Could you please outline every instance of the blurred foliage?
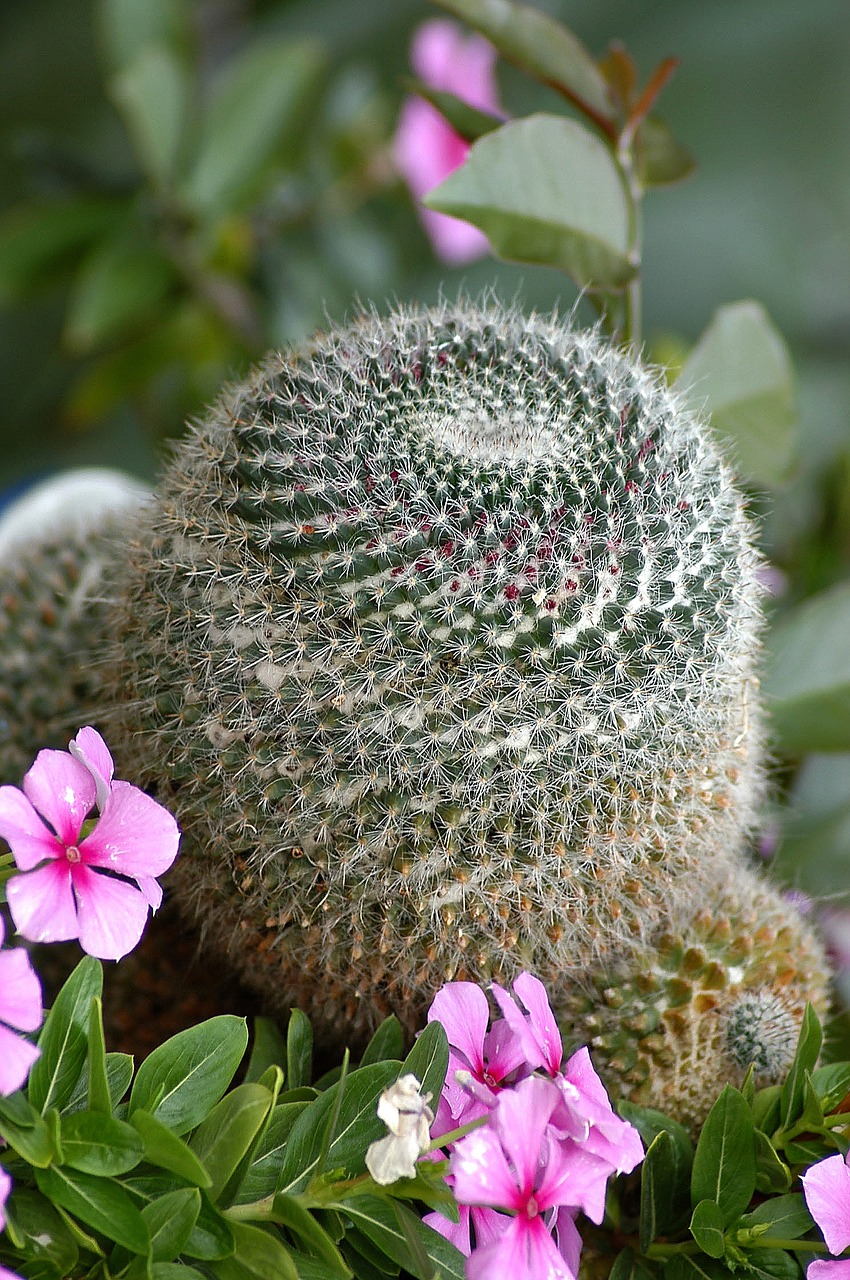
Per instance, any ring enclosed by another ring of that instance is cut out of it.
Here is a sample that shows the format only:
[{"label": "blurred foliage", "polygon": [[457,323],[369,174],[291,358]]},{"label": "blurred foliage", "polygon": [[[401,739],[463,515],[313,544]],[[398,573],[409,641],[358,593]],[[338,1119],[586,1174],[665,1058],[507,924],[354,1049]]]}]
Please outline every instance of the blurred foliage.
[{"label": "blurred foliage", "polygon": [[[0,374],[4,390],[0,483],[69,462],[112,462],[150,478],[165,440],[266,348],[299,340],[361,299],[422,298],[490,285],[528,306],[573,306],[578,290],[560,271],[484,260],[460,270],[436,262],[390,159],[392,134],[405,88],[411,32],[437,10],[423,0],[164,0],[11,0],[0,9]],[[625,131],[641,197],[647,191],[641,238],[645,346],[729,440],[762,526],[765,553],[787,585],[771,605],[767,685],[772,701],[777,774],[797,806],[778,815],[789,832],[776,866],[786,880],[832,893],[850,891],[850,779],[827,763],[850,751],[847,584],[850,577],[850,174],[843,124],[850,114],[850,10],[843,0],[748,0],[744,4],[551,0],[520,28],[488,31],[509,56],[499,64],[500,96],[512,116],[549,121],[530,147],[510,140],[527,119],[499,127],[442,96],[432,98],[474,142],[471,164],[451,179],[441,197],[485,227],[504,254],[517,257],[515,229],[545,245],[532,261],[557,262],[582,283],[599,273],[601,258],[580,261],[595,214],[564,187],[543,230],[522,204],[549,141],[617,193]],[[631,212],[628,182],[624,204],[606,203],[610,309],[626,296]],[[485,30],[495,9],[484,0],[442,0],[442,7]],[[509,175],[521,157],[527,168],[506,211],[507,180],[485,189],[495,165]],[[680,69],[664,88],[662,124],[644,90],[669,77],[673,52]],[[651,189],[689,175],[691,152],[699,163],[691,178],[657,194]],[[578,305],[582,320],[595,318],[589,294]],[[819,808],[817,779],[832,779]],[[549,251],[554,224],[560,259]]]}]

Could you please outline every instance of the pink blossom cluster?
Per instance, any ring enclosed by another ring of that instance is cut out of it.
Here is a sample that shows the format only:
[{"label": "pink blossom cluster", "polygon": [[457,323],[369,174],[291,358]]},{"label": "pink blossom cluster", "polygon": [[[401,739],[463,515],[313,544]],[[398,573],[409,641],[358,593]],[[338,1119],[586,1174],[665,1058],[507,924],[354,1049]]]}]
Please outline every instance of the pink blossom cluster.
[{"label": "pink blossom cluster", "polygon": [[[830,1254],[837,1255],[850,1248],[850,1166],[847,1157],[838,1154],[820,1161],[812,1166],[800,1179],[808,1210],[820,1228]],[[806,1280],[850,1280],[850,1258],[816,1259],[808,1264]]]},{"label": "pink blossom cluster", "polygon": [[580,1210],[595,1223],[602,1223],[608,1179],[612,1174],[630,1172],[645,1156],[638,1131],[615,1114],[585,1047],[563,1062],[563,1043],[542,982],[524,972],[513,983],[514,998],[496,983],[491,988],[502,1017],[491,1023],[489,1000],[479,987],[469,982],[448,983],[436,996],[427,1017],[444,1025],[451,1049],[447,1079],[431,1132],[434,1141],[478,1119],[487,1123],[450,1144],[449,1181],[460,1207],[460,1222],[455,1224],[436,1212],[425,1219],[467,1255],[467,1280],[576,1280],[581,1243],[575,1220]]}]

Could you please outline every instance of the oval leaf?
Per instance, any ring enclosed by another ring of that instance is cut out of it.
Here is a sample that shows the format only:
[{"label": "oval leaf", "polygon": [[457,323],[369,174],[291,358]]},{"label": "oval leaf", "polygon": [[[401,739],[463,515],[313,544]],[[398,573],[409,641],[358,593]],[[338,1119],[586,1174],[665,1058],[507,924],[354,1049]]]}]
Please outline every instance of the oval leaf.
[{"label": "oval leaf", "polygon": [[273,1102],[271,1091],[256,1083],[245,1083],[234,1089],[211,1110],[192,1137],[190,1145],[193,1153],[209,1174],[211,1181],[208,1194],[213,1201],[219,1198],[228,1181],[259,1132]]},{"label": "oval leaf", "polygon": [[711,1200],[703,1200],[696,1205],[691,1219],[690,1230],[695,1241],[708,1256],[714,1258],[722,1258],[725,1252],[725,1225],[723,1212],[718,1204]]},{"label": "oval leaf", "polygon": [[151,1257],[154,1262],[172,1262],[183,1250],[197,1221],[201,1206],[201,1195],[197,1188],[180,1188],[157,1198],[143,1208],[141,1212],[149,1230],[151,1242]]},{"label": "oval leaf", "polygon": [[850,583],[843,583],[811,598],[784,616],[772,629],[767,638],[768,657],[764,682],[774,734],[782,748],[791,753],[810,751],[845,751],[850,749],[850,630]]},{"label": "oval leaf", "polygon": [[422,201],[427,207],[472,222],[487,235],[496,254],[508,260],[557,266],[571,275],[581,286],[608,290],[622,288],[636,272],[629,260],[629,197],[616,162],[604,144],[580,124],[567,118],[538,114],[503,125],[474,143],[465,162]]},{"label": "oval leaf", "polygon": [[112,1176],[127,1172],[141,1161],[143,1154],[143,1140],[132,1126],[99,1112],[80,1111],[63,1117],[61,1123],[61,1142],[64,1165],[98,1176]]},{"label": "oval leaf", "polygon": [[689,356],[674,386],[696,412],[706,415],[721,441],[728,445],[734,465],[745,478],[769,487],[784,479],[794,441],[797,418],[796,400],[790,359],[784,341],[759,302],[744,301],[719,308]]},{"label": "oval leaf", "polygon": [[198,1125],[227,1088],[245,1052],[248,1036],[245,1020],[232,1015],[220,1015],[179,1033],[154,1050],[139,1067],[128,1104],[130,1119],[137,1108],[148,1111],[178,1135]]},{"label": "oval leaf", "polygon": [[727,1084],[709,1113],[700,1135],[695,1153],[691,1180],[692,1202],[696,1205],[703,1200],[717,1201],[725,1227],[731,1225],[749,1205],[756,1184],[756,1163],[755,1130],[750,1110],[741,1094]]},{"label": "oval leaf", "polygon": [[138,57],[115,76],[110,85],[111,95],[122,114],[141,167],[159,185],[166,188],[175,176],[185,120],[188,92],[185,72],[175,54],[169,48],[150,44],[142,50]]},{"label": "oval leaf", "polygon": [[143,1217],[126,1192],[115,1181],[64,1168],[54,1167],[36,1171],[36,1182],[44,1195],[86,1225],[111,1240],[136,1253],[146,1254],[149,1247],[149,1233]]}]

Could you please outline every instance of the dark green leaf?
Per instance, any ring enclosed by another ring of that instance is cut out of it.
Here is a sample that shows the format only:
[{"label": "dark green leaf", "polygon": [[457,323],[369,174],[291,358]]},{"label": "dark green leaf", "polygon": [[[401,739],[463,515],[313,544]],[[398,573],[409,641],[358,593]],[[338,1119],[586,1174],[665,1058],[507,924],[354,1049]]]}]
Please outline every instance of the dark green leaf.
[{"label": "dark green leaf", "polygon": [[[51,1163],[57,1154],[55,1144],[50,1129],[41,1116],[20,1094],[9,1098],[0,1098],[0,1137],[31,1165],[44,1168]],[[8,1118],[15,1115],[15,1120]]]},{"label": "dark green leaf", "polygon": [[373,1035],[365,1049],[360,1061],[360,1066],[365,1066],[378,1061],[382,1061],[390,1059],[398,1060],[402,1057],[404,1037],[400,1022],[395,1015],[391,1015],[382,1022]]},{"label": "dark green leaf", "polygon": [[99,0],[97,17],[101,47],[111,68],[122,67],[136,59],[149,44],[162,44],[177,47],[188,37],[188,8],[182,0]]},{"label": "dark green leaf", "polygon": [[293,42],[290,38],[274,38],[267,34],[229,60],[226,76],[203,122],[197,157],[185,183],[183,194],[189,204],[207,216],[235,210],[252,197],[269,162],[289,144],[290,149],[302,130],[302,116],[324,66],[320,48],[312,41]]},{"label": "dark green leaf", "polygon": [[132,1126],[103,1113],[81,1111],[63,1117],[61,1123],[61,1137],[64,1165],[98,1176],[115,1176],[129,1171],[141,1161],[143,1154],[143,1144],[139,1135]]},{"label": "dark green leaf", "polygon": [[207,1188],[211,1185],[211,1178],[187,1144],[166,1125],[144,1110],[138,1109],[132,1113],[131,1123],[143,1140],[145,1158],[149,1163],[172,1172],[195,1186]]},{"label": "dark green leaf", "polygon": [[439,1022],[435,1021],[428,1024],[418,1036],[410,1052],[402,1065],[399,1075],[413,1074],[419,1081],[421,1094],[430,1094],[435,1109],[443,1088],[448,1065],[449,1051],[448,1042],[445,1030]]},{"label": "dark green leaf", "polygon": [[750,1280],[801,1280],[802,1272],[797,1260],[784,1250],[778,1249],[770,1250],[758,1249],[747,1252],[747,1275]]},{"label": "dark green leaf", "polygon": [[280,1236],[242,1222],[231,1223],[235,1241],[235,1252],[232,1256],[210,1264],[210,1270],[221,1280],[300,1280],[291,1255],[282,1242]]},{"label": "dark green leaf", "polygon": [[111,96],[121,112],[141,167],[159,187],[168,188],[176,175],[190,89],[184,68],[173,50],[161,44],[147,44],[132,61],[123,67],[110,82]]},{"label": "dark green leaf", "polygon": [[514,3],[510,0],[436,0],[442,7],[486,36],[506,59],[542,82],[559,90],[571,100],[586,104],[597,117],[610,117],[612,107],[605,79],[592,56],[570,30],[537,8]]},{"label": "dark green leaf", "polygon": [[276,1065],[285,1071],[286,1065],[286,1044],[277,1024],[274,1020],[264,1017],[256,1017],[253,1022],[253,1042],[245,1079],[246,1083],[257,1082],[269,1066]]},{"label": "dark green leaf", "polygon": [[458,135],[468,142],[472,142],[504,124],[504,118],[475,108],[453,94],[433,88],[425,83],[414,78],[404,78],[403,85],[408,92],[424,99],[436,108]]},{"label": "dark green leaf", "polygon": [[694,171],[695,162],[691,153],[675,139],[667,125],[657,117],[649,116],[643,121],[638,130],[635,142],[638,168],[642,185],[650,188],[676,183],[687,177]]},{"label": "dark green leaf", "polygon": [[275,1191],[283,1165],[287,1141],[294,1125],[299,1116],[309,1104],[305,1101],[280,1104],[272,1110],[267,1128],[263,1134],[236,1195],[236,1203],[246,1203],[269,1196]]},{"label": "dark green leaf", "polygon": [[659,1235],[666,1234],[673,1228],[669,1225],[681,1216],[682,1189],[687,1187],[687,1182],[682,1179],[673,1140],[668,1131],[663,1130],[655,1136],[648,1149],[641,1170],[641,1187],[639,1225],[640,1250],[645,1253],[652,1242]]},{"label": "dark green leaf", "polygon": [[[108,1052],[106,1056],[106,1069],[107,1085],[110,1101],[110,1110],[114,1110],[125,1094],[132,1080],[134,1071],[134,1062],[132,1056],[124,1053]],[[70,1098],[63,1109],[65,1113],[83,1110],[88,1106],[89,1076],[89,1065],[87,1061]]]},{"label": "dark green leaf", "polygon": [[175,269],[152,241],[148,242],[135,229],[125,228],[113,237],[101,243],[83,262],[74,282],[63,337],[73,354],[88,354],[102,344],[127,335],[144,323],[155,313],[176,282]]},{"label": "dark green leaf", "polygon": [[[291,1254],[299,1276],[299,1280],[336,1280],[337,1273],[325,1263],[315,1257],[303,1253],[296,1249],[292,1249]],[[367,1276],[362,1274],[358,1271],[357,1280],[371,1280],[371,1273]]]},{"label": "dark green leaf", "polygon": [[812,1074],[812,1082],[825,1114],[830,1114],[838,1105],[844,1101],[850,1091],[850,1062],[837,1062],[816,1069]]},{"label": "dark green leaf", "polygon": [[208,1194],[213,1201],[218,1200],[228,1181],[258,1134],[273,1103],[273,1093],[257,1083],[247,1083],[238,1086],[225,1096],[210,1112],[191,1137],[190,1148],[211,1177]]},{"label": "dark green leaf", "polygon": [[76,1241],[62,1218],[52,1204],[39,1193],[24,1187],[16,1187],[14,1194],[7,1203],[6,1210],[10,1231],[16,1234],[28,1260],[28,1267],[42,1275],[49,1273],[62,1277],[70,1275],[77,1261],[79,1251]]},{"label": "dark green leaf", "polygon": [[400,1269],[400,1265],[387,1256],[385,1252],[354,1226],[349,1226],[341,1243],[341,1248],[359,1280],[381,1280],[385,1275],[398,1276]]},{"label": "dark green leaf", "polygon": [[225,1258],[233,1254],[235,1247],[235,1240],[231,1225],[208,1199],[202,1194],[201,1209],[196,1223],[183,1249],[184,1255],[203,1261],[213,1261]]},{"label": "dark green leaf", "polygon": [[308,1252],[323,1260],[336,1276],[346,1280],[351,1276],[351,1271],[334,1243],[307,1209],[297,1199],[280,1193],[275,1196],[273,1206],[274,1219],[289,1230]]},{"label": "dark green leaf", "polygon": [[151,1269],[151,1280],[207,1280],[206,1276],[198,1270],[182,1262],[178,1263],[168,1262],[153,1262]]},{"label": "dark green leaf", "polygon": [[386,1254],[421,1280],[430,1280],[431,1272],[423,1273],[418,1267],[398,1218],[397,1211],[405,1215],[408,1224],[422,1242],[430,1265],[438,1269],[444,1280],[464,1280],[464,1257],[449,1241],[430,1228],[402,1204],[368,1195],[345,1200],[345,1213],[352,1218],[360,1230]]},{"label": "dark green leaf", "polygon": [[290,1013],[286,1044],[286,1061],[285,1082],[287,1091],[309,1085],[312,1077],[313,1032],[309,1019],[301,1010],[293,1008]]},{"label": "dark green leaf", "polygon": [[817,1132],[821,1130],[824,1120],[824,1112],[814,1087],[811,1072],[807,1071],[805,1073],[803,1107],[801,1122],[805,1123],[810,1130]]},{"label": "dark green leaf", "polygon": [[748,1230],[755,1226],[767,1226],[760,1238],[799,1239],[813,1229],[814,1223],[801,1194],[786,1194],[767,1200],[742,1218],[738,1224],[738,1230]]},{"label": "dark green leaf", "polygon": [[36,1171],[36,1181],[43,1194],[87,1226],[135,1253],[147,1254],[149,1246],[149,1233],[141,1214],[125,1191],[114,1181],[71,1170],[54,1167]]},{"label": "dark green leaf", "polygon": [[89,1110],[112,1115],[112,1101],[109,1084],[102,1016],[102,1001],[96,997],[91,1002],[88,1027],[87,1084],[87,1098]]},{"label": "dark green leaf", "polygon": [[152,1259],[155,1263],[172,1261],[181,1254],[188,1241],[199,1215],[201,1204],[201,1194],[197,1188],[180,1188],[160,1197],[143,1208],[142,1213],[150,1234]]},{"label": "dark green leaf", "polygon": [[728,1280],[729,1272],[723,1262],[703,1255],[685,1255],[679,1254],[669,1260],[665,1266],[663,1275],[665,1280]]},{"label": "dark green leaf", "polygon": [[43,1113],[52,1107],[62,1108],[70,1098],[87,1058],[88,1048],[88,1019],[92,998],[102,996],[102,968],[99,961],[86,955],[78,964],[61,989],[44,1024],[38,1040],[41,1055],[32,1068],[29,1079],[28,1094],[31,1103]]},{"label": "dark green leaf", "polygon": [[[370,1143],[386,1134],[386,1127],[377,1117],[377,1102],[382,1090],[397,1079],[400,1072],[400,1063],[382,1062],[355,1070],[347,1078],[333,1138],[326,1156],[325,1167],[329,1169],[343,1168],[348,1174],[359,1174],[365,1170],[365,1151]],[[301,1114],[293,1127],[286,1148],[277,1191],[293,1194],[303,1190],[318,1167],[327,1124],[336,1106],[340,1083],[324,1093]]]},{"label": "dark green leaf", "polygon": [[26,296],[46,283],[54,281],[58,271],[78,260],[79,256],[113,227],[122,214],[122,207],[118,202],[87,198],[16,206],[0,217],[0,302],[9,303]]},{"label": "dark green leaf", "polygon": [[755,1131],[750,1111],[740,1092],[727,1085],[711,1109],[700,1134],[694,1158],[691,1182],[691,1193],[694,1206],[703,1200],[715,1200],[720,1208],[724,1225],[731,1225],[747,1207],[754,1193],[756,1177]]},{"label": "dark green leaf", "polygon": [[781,1085],[771,1085],[757,1091],[754,1097],[751,1108],[753,1115],[754,1125],[768,1134],[773,1133],[779,1123],[780,1105],[782,1090]]},{"label": "dark green leaf", "polygon": [[610,1271],[608,1280],[655,1280],[656,1273],[649,1264],[635,1253],[632,1249],[627,1247],[623,1249],[617,1254]]},{"label": "dark green leaf", "polygon": [[756,1189],[763,1194],[772,1194],[788,1192],[792,1183],[792,1177],[788,1165],[780,1158],[767,1135],[762,1130],[756,1130],[756,1153],[757,1157],[756,1174]]},{"label": "dark green leaf", "polygon": [[743,301],[719,308],[689,356],[675,386],[692,408],[706,417],[728,451],[735,468],[744,477],[768,488],[784,479],[790,457],[797,421],[796,400],[790,358],[782,337],[759,302]]},{"label": "dark green leaf", "polygon": [[850,583],[845,582],[812,597],[786,613],[770,631],[767,640],[768,656],[764,686],[769,703],[774,734],[785,750],[791,753],[850,750],[850,646],[846,643],[850,628]]},{"label": "dark green leaf", "polygon": [[506,260],[555,266],[567,272],[582,286],[613,291],[624,286],[636,273],[629,257],[630,226],[628,193],[616,163],[608,149],[588,130],[569,118],[538,114],[506,124],[473,143],[466,161],[423,200],[427,207],[464,219],[479,227],[488,237],[495,252]]},{"label": "dark green leaf", "polygon": [[138,1108],[148,1111],[179,1135],[198,1125],[227,1088],[245,1052],[248,1037],[245,1020],[231,1015],[220,1015],[179,1033],[154,1050],[140,1066],[131,1093],[129,1107],[130,1119]]},{"label": "dark green leaf", "polygon": [[690,1224],[690,1231],[697,1244],[710,1258],[723,1258],[725,1251],[725,1221],[724,1214],[718,1203],[712,1200],[702,1200],[694,1208]]},{"label": "dark green leaf", "polygon": [[783,1129],[788,1130],[802,1115],[805,1099],[806,1074],[814,1070],[819,1056],[822,1043],[822,1030],[817,1015],[811,1005],[806,1005],[794,1058],[780,1096],[780,1124]]}]

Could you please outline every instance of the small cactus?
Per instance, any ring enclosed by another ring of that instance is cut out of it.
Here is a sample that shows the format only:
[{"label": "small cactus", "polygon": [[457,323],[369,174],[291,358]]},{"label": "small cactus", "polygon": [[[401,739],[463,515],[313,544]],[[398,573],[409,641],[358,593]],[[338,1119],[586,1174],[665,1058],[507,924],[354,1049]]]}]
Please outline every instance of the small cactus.
[{"label": "small cactus", "polygon": [[267,363],[226,395],[179,449],[116,577],[106,695],[124,766],[175,807],[189,842],[173,883],[187,910],[273,1004],[301,1003],[331,1035],[360,1036],[391,1008],[413,1029],[440,983],[460,976],[507,979],[522,966],[565,988],[590,965],[600,972],[658,935],[673,892],[706,865],[720,878],[729,873],[752,826],[762,788],[761,733],[755,673],[760,618],[756,552],[740,496],[705,432],[656,378],[595,334],[488,305],[458,304],[361,320]]}]

